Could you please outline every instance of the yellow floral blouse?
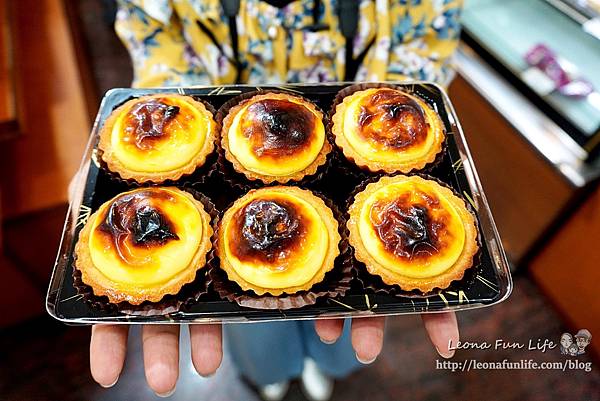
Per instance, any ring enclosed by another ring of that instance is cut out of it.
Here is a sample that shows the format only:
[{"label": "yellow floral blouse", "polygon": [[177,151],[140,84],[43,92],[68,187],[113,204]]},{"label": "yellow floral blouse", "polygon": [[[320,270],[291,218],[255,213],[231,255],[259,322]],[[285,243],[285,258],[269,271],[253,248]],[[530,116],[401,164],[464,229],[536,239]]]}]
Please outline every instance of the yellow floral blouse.
[{"label": "yellow floral blouse", "polygon": [[[241,0],[235,24],[237,31],[237,58],[231,40],[229,19],[224,13],[220,0],[120,0],[115,27],[117,33],[127,48],[134,64],[134,87],[171,86],[186,86],[206,84],[230,84],[236,81],[257,84],[265,83],[342,81],[345,77],[346,41],[341,32],[337,9],[339,0],[297,0],[280,9],[261,0]],[[361,60],[353,81],[386,81],[410,79],[429,80],[447,84],[451,76],[451,57],[457,46],[460,29],[459,20],[463,0],[357,0],[359,13],[357,29],[352,45],[353,58]]]}]

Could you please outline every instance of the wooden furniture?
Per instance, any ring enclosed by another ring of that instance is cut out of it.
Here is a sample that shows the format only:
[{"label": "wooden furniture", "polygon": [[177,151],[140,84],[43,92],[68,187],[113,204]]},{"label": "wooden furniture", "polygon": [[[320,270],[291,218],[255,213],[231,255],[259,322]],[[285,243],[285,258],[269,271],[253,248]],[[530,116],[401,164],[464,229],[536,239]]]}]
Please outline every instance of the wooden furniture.
[{"label": "wooden furniture", "polygon": [[556,307],[567,319],[568,325],[576,331],[585,327],[591,332],[593,337],[590,347],[598,358],[600,358],[600,298],[598,294],[598,286],[600,282],[600,249],[599,245],[600,235],[600,186],[596,186],[595,190],[585,202],[548,243],[546,247],[534,258],[530,265],[530,271],[535,280]]},{"label": "wooden furniture", "polygon": [[[562,316],[574,335],[580,328],[586,328],[594,335],[600,338],[600,300],[597,289],[600,278],[600,248],[598,242],[600,235],[600,187],[592,183],[593,192],[581,205],[579,201],[583,193],[573,186],[533,149],[531,145],[471,86],[459,75],[451,86],[449,92],[458,114],[502,240],[510,260],[516,265],[526,268]],[[596,338],[591,341],[590,350],[596,358],[600,358],[600,341]]]},{"label": "wooden furniture", "polygon": [[532,247],[544,234],[561,212],[576,190],[536,152],[479,93],[466,82],[461,76],[457,76],[448,90],[461,122],[481,180],[506,251],[511,261],[516,265],[520,263]]},{"label": "wooden furniture", "polygon": [[12,41],[12,28],[9,22],[9,11],[8,4],[3,1],[0,4],[0,140],[5,140],[15,136],[18,132],[18,126],[16,106],[16,95],[13,76],[14,76],[14,65]]},{"label": "wooden furniture", "polygon": [[14,84],[17,95],[17,105],[20,133],[19,138],[4,143],[0,151],[0,185],[3,189],[3,218],[10,218],[66,202],[66,189],[71,178],[79,166],[81,155],[89,133],[90,123],[85,104],[83,89],[78,78],[77,62],[64,10],[61,2],[54,0],[21,0],[17,2],[10,2],[13,33],[14,66],[18,66],[14,74]]},{"label": "wooden furniture", "polygon": [[[5,277],[0,283],[0,301],[4,311],[0,319],[0,326],[13,323],[44,312],[43,301],[56,250],[67,197],[67,187],[78,166],[89,134],[91,123],[86,105],[84,88],[74,46],[63,3],[57,0],[30,0],[0,1],[0,137],[4,138],[0,147],[0,222],[4,229],[0,236],[0,269]],[[7,126],[12,128],[10,137],[2,134]],[[4,121],[12,121],[8,126]]]}]

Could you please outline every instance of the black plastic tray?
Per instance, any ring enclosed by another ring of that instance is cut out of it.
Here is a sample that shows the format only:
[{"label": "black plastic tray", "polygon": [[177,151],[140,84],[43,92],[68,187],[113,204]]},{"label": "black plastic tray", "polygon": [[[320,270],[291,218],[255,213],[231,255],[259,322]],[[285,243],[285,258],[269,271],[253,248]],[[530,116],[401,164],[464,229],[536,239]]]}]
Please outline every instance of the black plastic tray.
[{"label": "black plastic tray", "polygon": [[[47,309],[50,315],[66,323],[191,323],[271,321],[289,319],[305,319],[422,313],[469,309],[496,304],[507,298],[512,290],[512,282],[508,265],[493,219],[478,178],[461,128],[446,93],[437,85],[425,82],[396,83],[407,91],[415,94],[427,102],[439,113],[447,131],[447,152],[441,163],[428,173],[449,185],[471,203],[478,216],[482,245],[477,264],[467,272],[462,280],[453,283],[449,288],[425,297],[408,294],[403,296],[382,294],[363,289],[359,281],[354,280],[351,288],[344,297],[319,299],[315,305],[291,310],[258,310],[241,307],[234,303],[221,300],[214,291],[202,297],[199,302],[176,313],[158,316],[139,316],[99,310],[86,303],[73,287],[73,249],[80,230],[90,216],[101,204],[117,194],[128,189],[128,185],[115,183],[99,165],[96,150],[100,128],[112,110],[131,98],[154,93],[176,93],[188,95],[208,102],[217,108],[233,97],[245,92],[267,89],[287,90],[298,93],[313,101],[327,113],[337,92],[351,83],[341,83],[310,85],[197,87],[189,88],[115,89],[108,91],[101,104],[82,163],[80,178],[66,218],[63,234],[47,297]],[[318,189],[343,208],[349,193],[357,186],[353,177],[342,177],[334,167],[324,178],[325,185],[316,184]],[[217,188],[224,183],[209,182],[198,188],[210,196],[220,210],[231,200],[221,197]]]}]

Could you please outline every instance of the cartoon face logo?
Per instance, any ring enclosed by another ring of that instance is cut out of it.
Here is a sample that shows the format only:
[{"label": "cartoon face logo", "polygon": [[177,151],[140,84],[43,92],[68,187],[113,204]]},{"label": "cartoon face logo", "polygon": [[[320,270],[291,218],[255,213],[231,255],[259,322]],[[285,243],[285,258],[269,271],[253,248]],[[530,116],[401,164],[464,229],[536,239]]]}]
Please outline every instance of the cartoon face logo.
[{"label": "cartoon face logo", "polygon": [[573,338],[571,334],[569,333],[564,333],[561,335],[560,344],[560,348],[561,354],[566,355],[570,354],[569,353],[569,348],[573,343]]},{"label": "cartoon face logo", "polygon": [[592,336],[590,332],[586,329],[580,329],[574,337],[569,333],[562,333],[560,340],[560,350],[561,354],[573,356],[585,354],[585,348],[590,344]]},{"label": "cartoon face logo", "polygon": [[578,355],[578,347],[574,344],[572,344],[568,349],[568,353],[570,356],[574,356]]},{"label": "cartoon face logo", "polygon": [[580,355],[585,353],[585,349],[589,344],[591,341],[592,336],[590,332],[586,329],[582,329],[574,336],[575,338],[576,345],[578,349],[578,353],[576,354]]}]

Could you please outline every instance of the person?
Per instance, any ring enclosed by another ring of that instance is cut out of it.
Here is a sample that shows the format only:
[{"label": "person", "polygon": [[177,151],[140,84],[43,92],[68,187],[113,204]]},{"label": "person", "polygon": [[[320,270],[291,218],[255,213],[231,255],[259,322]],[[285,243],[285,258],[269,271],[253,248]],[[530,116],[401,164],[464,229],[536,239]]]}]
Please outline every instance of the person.
[{"label": "person", "polygon": [[568,354],[571,356],[577,356],[579,351],[579,350],[576,344],[572,344],[568,349]]},{"label": "person", "polygon": [[[462,2],[452,0],[160,0],[119,0],[115,29],[131,56],[134,72],[133,87],[212,85],[243,83],[268,84],[289,82],[430,80],[446,86],[452,77],[451,57],[457,46],[460,28],[459,21]],[[264,399],[281,399],[285,393],[288,381],[297,376],[308,382],[312,399],[328,399],[332,388],[331,377],[342,377],[364,364],[372,363],[381,352],[384,334],[384,317],[372,317],[344,321],[340,319],[224,326],[233,360],[242,374],[260,388]],[[144,367],[148,384],[158,395],[168,395],[175,387],[178,375],[178,358],[179,325],[145,325],[142,331]],[[103,387],[116,384],[125,359],[128,327],[120,325],[96,325],[91,328],[90,365],[93,378]],[[220,325],[189,325],[192,362],[199,375],[208,376],[218,369],[222,356],[222,330]],[[457,343],[459,334],[455,313],[423,314],[422,319],[430,339],[441,356],[450,357],[449,343]]]},{"label": "person", "polygon": [[575,341],[578,348],[578,353],[576,354],[580,355],[585,354],[585,349],[589,344],[591,341],[592,336],[588,329],[580,329],[574,337],[575,337]]},{"label": "person", "polygon": [[560,344],[560,348],[561,354],[566,355],[570,354],[569,353],[569,348],[573,343],[573,336],[569,333],[564,333],[561,335]]}]

